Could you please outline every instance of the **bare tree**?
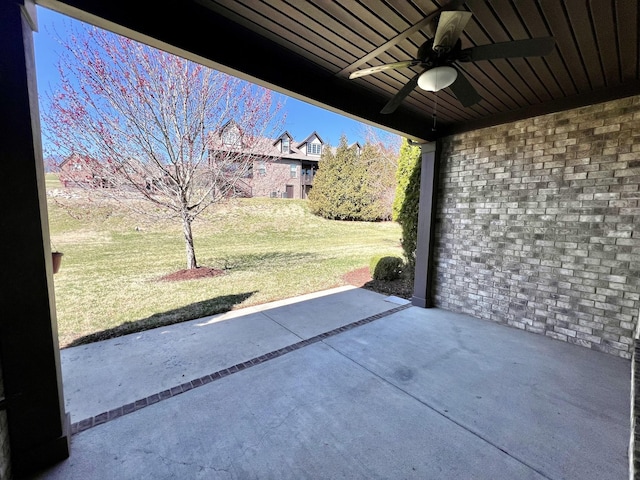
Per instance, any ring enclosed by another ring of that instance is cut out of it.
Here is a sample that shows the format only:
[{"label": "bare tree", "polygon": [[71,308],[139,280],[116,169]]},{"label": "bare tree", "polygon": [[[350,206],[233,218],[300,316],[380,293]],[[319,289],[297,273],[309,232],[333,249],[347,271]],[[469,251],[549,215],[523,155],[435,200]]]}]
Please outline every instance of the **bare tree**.
[{"label": "bare tree", "polygon": [[61,85],[58,91],[48,93],[43,111],[45,147],[51,157],[76,160],[73,170],[81,170],[81,174],[67,172],[67,180],[91,190],[92,195],[109,196],[132,206],[131,198],[149,201],[155,207],[145,209],[146,213],[167,215],[181,220],[185,242],[187,269],[197,268],[191,223],[210,205],[243,192],[246,177],[250,176],[254,160],[261,157],[268,145],[265,140],[280,129],[284,120],[281,103],[275,100],[270,91],[198,64],[94,27],[84,26],[59,39],[64,48],[58,62]]},{"label": "bare tree", "polygon": [[380,160],[390,164],[395,168],[398,162],[399,152],[402,141],[402,137],[396,134],[378,129],[364,123],[361,133],[367,143],[375,147],[379,153]]},{"label": "bare tree", "polygon": [[369,177],[375,188],[379,193],[380,200],[384,206],[387,218],[391,218],[392,214],[392,207],[395,196],[396,173],[398,165],[399,153],[402,137],[395,134],[377,129],[365,124],[364,135],[366,142],[365,147],[374,151],[369,152],[375,160],[371,163],[370,170],[372,174]]}]

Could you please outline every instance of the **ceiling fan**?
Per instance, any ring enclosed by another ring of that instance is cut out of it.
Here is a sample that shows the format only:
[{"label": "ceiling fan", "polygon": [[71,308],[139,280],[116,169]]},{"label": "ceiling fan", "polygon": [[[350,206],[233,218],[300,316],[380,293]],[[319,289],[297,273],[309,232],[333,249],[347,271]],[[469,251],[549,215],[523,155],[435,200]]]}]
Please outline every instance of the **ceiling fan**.
[{"label": "ceiling fan", "polygon": [[468,107],[480,101],[481,97],[464,75],[460,69],[455,66],[456,62],[467,62],[518,57],[543,56],[552,52],[555,46],[555,40],[551,37],[538,38],[497,43],[462,49],[460,36],[472,16],[470,11],[442,11],[430,25],[427,34],[431,37],[419,47],[416,58],[409,60],[386,64],[352,72],[348,78],[352,79],[388,70],[412,67],[420,67],[421,71],[411,78],[383,108],[380,113],[387,114],[394,112],[401,103],[417,86],[424,90],[437,92],[447,86],[464,107]]}]

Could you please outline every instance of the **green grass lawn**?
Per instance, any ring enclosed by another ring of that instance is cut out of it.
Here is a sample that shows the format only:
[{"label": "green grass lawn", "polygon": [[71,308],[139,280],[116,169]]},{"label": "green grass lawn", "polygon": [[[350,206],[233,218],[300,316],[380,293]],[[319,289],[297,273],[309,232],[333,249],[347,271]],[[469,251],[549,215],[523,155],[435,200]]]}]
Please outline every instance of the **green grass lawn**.
[{"label": "green grass lawn", "polygon": [[[176,220],[154,221],[116,205],[100,205],[81,199],[66,199],[64,208],[50,195],[48,204],[52,247],[64,253],[61,269],[54,277],[60,347],[102,339],[151,327],[182,321],[343,285],[342,274],[367,265],[373,255],[401,254],[399,225],[394,222],[371,223],[329,221],[310,214],[305,201],[260,198],[235,200],[211,209],[194,222],[194,239],[199,265],[225,269],[225,275],[181,282],[163,282],[159,278],[186,267],[185,250],[180,223]],[[56,188],[55,181],[47,174],[47,187]]]}]

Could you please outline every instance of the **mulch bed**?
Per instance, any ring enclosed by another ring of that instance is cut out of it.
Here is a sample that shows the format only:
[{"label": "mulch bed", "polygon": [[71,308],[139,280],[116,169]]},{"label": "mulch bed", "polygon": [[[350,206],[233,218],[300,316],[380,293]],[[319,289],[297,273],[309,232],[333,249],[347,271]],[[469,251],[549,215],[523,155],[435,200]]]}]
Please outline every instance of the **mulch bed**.
[{"label": "mulch bed", "polygon": [[358,287],[362,287],[368,282],[372,281],[369,267],[364,267],[352,271],[347,273],[343,276],[343,280],[349,284]]},{"label": "mulch bed", "polygon": [[[393,295],[407,299],[411,299],[412,293],[412,283],[402,279],[389,282],[377,281],[372,279],[369,267],[363,267],[347,273],[343,276],[343,280],[348,284],[361,288],[365,288],[380,293],[388,295]],[[225,274],[224,270],[208,267],[199,267],[195,269],[183,269],[164,276],[159,279],[160,281],[173,282],[206,278],[220,276]]]},{"label": "mulch bed", "polygon": [[391,295],[410,300],[413,293],[413,287],[412,282],[403,278],[392,281],[383,281],[373,280],[371,276],[369,267],[363,267],[347,273],[343,276],[343,280],[347,283],[354,286],[371,290],[386,295]]},{"label": "mulch bed", "polygon": [[219,276],[224,274],[224,270],[208,267],[198,267],[194,269],[183,269],[164,276],[159,279],[161,281],[174,282],[179,281],[199,279]]}]

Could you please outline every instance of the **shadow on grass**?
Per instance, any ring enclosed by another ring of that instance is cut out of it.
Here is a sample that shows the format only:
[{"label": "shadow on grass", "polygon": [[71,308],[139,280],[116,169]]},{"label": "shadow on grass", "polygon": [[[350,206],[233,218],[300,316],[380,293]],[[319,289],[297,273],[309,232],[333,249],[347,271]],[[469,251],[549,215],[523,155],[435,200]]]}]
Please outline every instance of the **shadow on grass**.
[{"label": "shadow on grass", "polygon": [[72,347],[91,343],[151,329],[158,327],[166,326],[230,311],[234,306],[239,304],[258,292],[255,291],[230,295],[225,295],[202,301],[164,312],[154,314],[145,318],[124,323],[118,326],[101,331],[92,333],[74,340],[74,341],[62,348]]},{"label": "shadow on grass", "polygon": [[289,265],[295,266],[301,263],[306,263],[311,264],[320,258],[316,253],[308,252],[274,251],[272,252],[243,254],[237,255],[237,254],[214,258],[201,258],[201,263],[211,265],[222,270],[243,271],[267,271],[274,266],[281,267]]}]

